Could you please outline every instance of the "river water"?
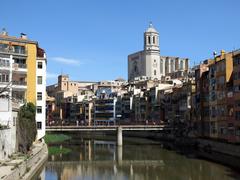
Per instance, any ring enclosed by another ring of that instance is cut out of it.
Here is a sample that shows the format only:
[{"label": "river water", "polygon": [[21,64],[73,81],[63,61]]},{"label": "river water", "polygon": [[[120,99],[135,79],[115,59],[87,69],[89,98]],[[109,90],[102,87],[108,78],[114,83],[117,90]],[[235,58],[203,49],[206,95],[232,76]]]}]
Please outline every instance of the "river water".
[{"label": "river water", "polygon": [[124,138],[123,147],[116,146],[115,136],[86,137],[82,136],[80,137],[75,135],[72,139],[62,144],[54,145],[61,148],[64,147],[71,149],[71,152],[66,154],[53,155],[49,155],[48,161],[37,175],[32,179],[51,180],[129,180],[127,179],[134,180],[227,180],[240,179],[240,173],[222,165],[192,157],[187,157],[178,153],[177,152],[165,149],[161,143],[150,140],[135,138]]}]

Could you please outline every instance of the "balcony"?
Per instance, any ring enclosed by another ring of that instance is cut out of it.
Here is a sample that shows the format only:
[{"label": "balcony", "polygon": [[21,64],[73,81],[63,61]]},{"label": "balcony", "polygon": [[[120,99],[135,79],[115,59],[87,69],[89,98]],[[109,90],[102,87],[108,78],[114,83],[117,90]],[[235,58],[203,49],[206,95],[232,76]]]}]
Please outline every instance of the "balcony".
[{"label": "balcony", "polygon": [[2,81],[1,79],[0,84],[0,88],[5,88],[9,86],[10,82],[6,81]]},{"label": "balcony", "polygon": [[27,52],[25,48],[11,48],[7,45],[6,47],[0,46],[0,53],[8,54],[17,55],[22,55],[26,56],[27,54]]},{"label": "balcony", "polygon": [[27,83],[24,81],[12,81],[12,88],[15,90],[26,90],[27,88]]},{"label": "balcony", "polygon": [[[15,72],[22,73],[26,74],[27,72],[27,65],[25,64],[13,63],[12,66],[12,70]],[[0,70],[2,70],[9,71],[10,69],[10,65],[9,61],[5,61],[1,62],[0,60]]]},{"label": "balcony", "polygon": [[10,67],[10,65],[9,61],[7,61],[1,62],[0,60],[0,67]]},{"label": "balcony", "polygon": [[21,73],[25,73],[23,74],[27,73],[27,65],[25,64],[17,63],[13,63],[13,64],[12,68],[13,66],[13,71],[16,72]]}]

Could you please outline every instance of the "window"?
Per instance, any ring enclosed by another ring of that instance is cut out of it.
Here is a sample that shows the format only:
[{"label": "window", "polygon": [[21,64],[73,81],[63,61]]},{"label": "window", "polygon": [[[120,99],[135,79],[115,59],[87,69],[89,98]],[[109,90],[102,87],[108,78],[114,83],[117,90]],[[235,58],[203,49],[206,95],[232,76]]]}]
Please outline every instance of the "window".
[{"label": "window", "polygon": [[37,113],[40,114],[42,113],[42,106],[37,106]]},{"label": "window", "polygon": [[9,60],[0,59],[0,65],[3,67],[9,67],[10,65]]},{"label": "window", "polygon": [[16,125],[17,117],[13,117],[13,126],[15,126]]},{"label": "window", "polygon": [[238,107],[240,107],[240,100],[236,100],[235,102],[235,106]]},{"label": "window", "polygon": [[156,77],[156,70],[154,70],[154,74]]},{"label": "window", "polygon": [[218,84],[223,85],[225,82],[225,76],[220,76],[218,79]]},{"label": "window", "polygon": [[42,122],[37,122],[37,129],[42,129]]},{"label": "window", "polygon": [[0,73],[0,82],[9,82],[9,74]]},{"label": "window", "polygon": [[14,48],[14,53],[21,54],[25,54],[25,47],[23,46],[19,46],[15,45],[13,46]]},{"label": "window", "polygon": [[183,70],[183,61],[180,61],[180,69]]},{"label": "window", "polygon": [[149,35],[148,38],[148,44],[151,44],[151,39]]},{"label": "window", "polygon": [[236,112],[235,117],[235,119],[238,120],[240,120],[240,111],[236,111],[235,114]]},{"label": "window", "polygon": [[42,65],[43,66],[42,62],[38,62],[38,69],[42,69]]},{"label": "window", "polygon": [[163,60],[161,58],[160,65],[160,72],[162,75],[163,71]]},{"label": "window", "polygon": [[238,86],[234,86],[234,90],[235,92],[239,92],[240,90],[240,85],[236,85]]},{"label": "window", "polygon": [[153,36],[153,44],[155,44],[155,36]]},{"label": "window", "polygon": [[171,72],[175,71],[174,70],[174,60],[171,60]]},{"label": "window", "polygon": [[216,126],[215,122],[211,122],[210,125],[210,131],[212,134],[216,134],[217,132]]},{"label": "window", "polygon": [[240,127],[236,128],[236,135],[239,136],[240,136]]},{"label": "window", "polygon": [[227,134],[227,129],[224,127],[220,127],[220,134],[225,135]]},{"label": "window", "polygon": [[37,84],[42,84],[42,76],[37,76]]},{"label": "window", "polygon": [[42,100],[42,92],[37,92],[37,100]]}]

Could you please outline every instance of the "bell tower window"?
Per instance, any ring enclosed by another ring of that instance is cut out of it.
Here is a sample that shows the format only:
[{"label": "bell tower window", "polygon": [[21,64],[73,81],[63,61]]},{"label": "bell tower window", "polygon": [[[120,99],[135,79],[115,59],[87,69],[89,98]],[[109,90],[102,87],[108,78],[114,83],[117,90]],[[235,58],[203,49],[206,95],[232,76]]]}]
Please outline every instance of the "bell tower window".
[{"label": "bell tower window", "polygon": [[153,44],[155,44],[155,36],[153,36]]},{"label": "bell tower window", "polygon": [[183,70],[183,61],[181,61],[180,64],[180,69]]},{"label": "bell tower window", "polygon": [[175,71],[174,70],[174,62],[175,61],[171,60],[171,72]]},{"label": "bell tower window", "polygon": [[151,44],[151,39],[149,35],[148,38],[148,44]]}]

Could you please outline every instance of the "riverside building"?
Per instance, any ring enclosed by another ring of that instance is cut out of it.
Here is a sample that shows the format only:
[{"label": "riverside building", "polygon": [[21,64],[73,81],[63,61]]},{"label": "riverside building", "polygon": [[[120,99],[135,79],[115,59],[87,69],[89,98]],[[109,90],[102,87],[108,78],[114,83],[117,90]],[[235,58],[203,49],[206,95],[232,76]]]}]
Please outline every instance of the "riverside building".
[{"label": "riverside building", "polygon": [[[42,139],[45,135],[45,119],[46,93],[46,55],[44,50],[40,48],[37,41],[32,41],[27,38],[26,34],[21,33],[20,37],[9,36],[5,29],[0,33],[0,90],[5,92],[1,94],[1,98],[7,99],[9,106],[4,112],[10,112],[5,116],[1,116],[0,121],[4,123],[5,121],[10,124],[15,124],[16,119],[12,117],[12,112],[13,110],[11,104],[14,103],[18,103],[20,106],[27,102],[32,102],[36,107],[37,138],[38,139]],[[3,112],[1,109],[0,111],[1,115]]]}]

